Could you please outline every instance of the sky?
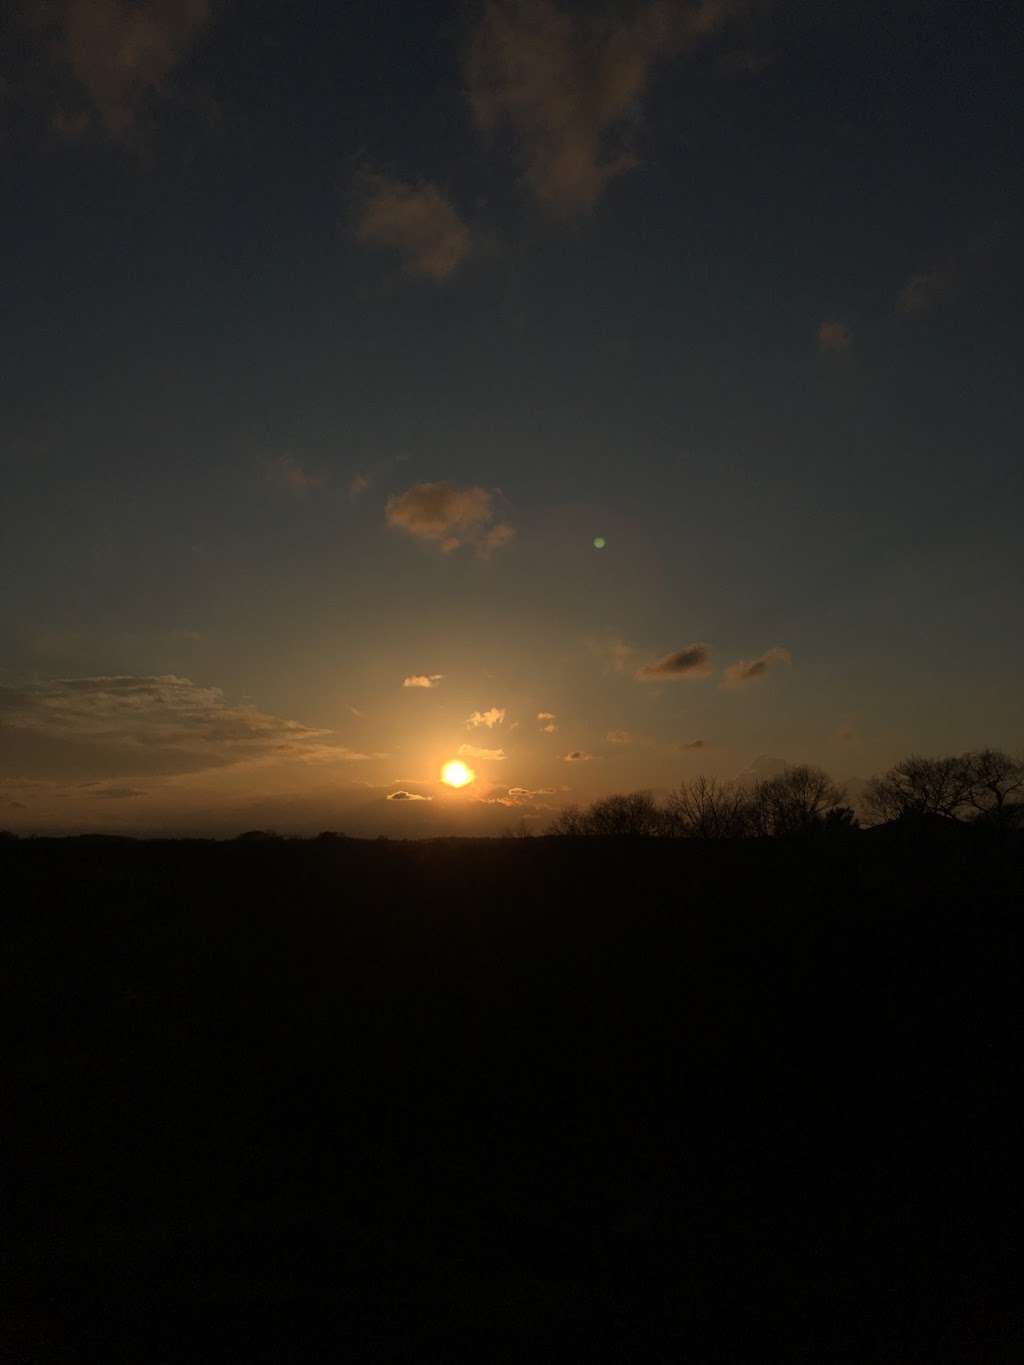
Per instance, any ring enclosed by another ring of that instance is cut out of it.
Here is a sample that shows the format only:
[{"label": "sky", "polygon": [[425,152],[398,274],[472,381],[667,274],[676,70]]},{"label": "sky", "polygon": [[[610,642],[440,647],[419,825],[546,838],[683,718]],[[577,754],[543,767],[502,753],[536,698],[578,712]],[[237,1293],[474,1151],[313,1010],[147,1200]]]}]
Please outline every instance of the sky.
[{"label": "sky", "polygon": [[[725,778],[805,761],[860,780],[905,756],[1024,744],[1024,476],[1021,459],[1021,31],[1010,3],[657,0],[585,5],[536,0],[331,5],[230,0],[21,0],[9,14],[0,51],[0,160],[4,173],[0,477],[0,828],[225,835],[256,827],[402,836],[542,829],[560,807],[621,790],[665,791],[700,772]],[[476,776],[458,789],[439,780],[454,759]]]}]

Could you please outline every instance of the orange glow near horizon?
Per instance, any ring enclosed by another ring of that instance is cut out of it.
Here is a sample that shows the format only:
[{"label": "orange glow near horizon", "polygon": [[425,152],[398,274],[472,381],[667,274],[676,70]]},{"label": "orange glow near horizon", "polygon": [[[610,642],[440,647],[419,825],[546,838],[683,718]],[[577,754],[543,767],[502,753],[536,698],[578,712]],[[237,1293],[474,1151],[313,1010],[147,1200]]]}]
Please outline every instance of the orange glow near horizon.
[{"label": "orange glow near horizon", "polygon": [[441,775],[442,782],[456,789],[464,787],[474,781],[476,776],[475,772],[459,760],[452,760],[445,763],[442,768]]}]

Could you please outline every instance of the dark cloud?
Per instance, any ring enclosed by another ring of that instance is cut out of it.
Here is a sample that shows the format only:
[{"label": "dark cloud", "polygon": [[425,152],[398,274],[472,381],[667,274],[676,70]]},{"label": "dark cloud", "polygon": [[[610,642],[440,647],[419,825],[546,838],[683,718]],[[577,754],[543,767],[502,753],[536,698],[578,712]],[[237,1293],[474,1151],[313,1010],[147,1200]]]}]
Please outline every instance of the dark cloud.
[{"label": "dark cloud", "polygon": [[428,183],[410,184],[381,175],[372,174],[361,176],[356,186],[357,204],[356,238],[362,244],[387,248],[397,252],[407,274],[442,282],[453,274],[469,254],[471,247],[470,230],[448,198],[434,185]]},{"label": "dark cloud", "polygon": [[97,123],[113,140],[131,141],[143,114],[171,92],[170,80],[211,20],[210,0],[31,0],[20,8],[30,34],[49,65],[52,80],[48,87],[50,123],[57,133],[77,138]]},{"label": "dark cloud", "polygon": [[429,796],[410,792],[406,790],[399,790],[389,794],[385,799],[389,801],[411,802],[420,801],[428,801],[433,799]]},{"label": "dark cloud", "polygon": [[528,189],[550,215],[565,218],[592,207],[612,180],[638,165],[629,136],[657,65],[690,51],[748,6],[740,0],[707,0],[698,6],[653,0],[638,5],[568,9],[551,0],[487,0],[471,39],[465,65],[466,86],[474,121],[484,135],[506,130],[512,135]]},{"label": "dark cloud", "polygon": [[113,786],[115,787],[96,787],[89,791],[88,795],[93,798],[119,800],[145,796],[146,792],[134,788]]},{"label": "dark cloud", "polygon": [[679,748],[683,751],[692,751],[701,749],[707,747],[706,741],[702,739],[697,739],[692,741],[680,744]]},{"label": "dark cloud", "polygon": [[461,487],[443,481],[416,485],[388,500],[385,517],[389,525],[420,539],[438,544],[443,552],[449,553],[464,545],[472,545],[483,557],[508,542],[515,533],[509,525],[494,522],[493,494],[478,486]]},{"label": "dark cloud", "polygon": [[591,761],[593,757],[591,754],[580,750],[576,750],[568,753],[563,756],[563,761],[568,762],[580,762]]},{"label": "dark cloud", "polygon": [[664,682],[708,678],[711,673],[711,652],[708,645],[700,643],[694,643],[640,668],[634,675],[638,682]]},{"label": "dark cloud", "polygon": [[746,684],[764,677],[770,670],[781,664],[789,664],[791,660],[790,652],[782,647],[774,647],[758,658],[751,660],[741,660],[728,666],[724,672],[722,686],[731,689],[741,687]]}]

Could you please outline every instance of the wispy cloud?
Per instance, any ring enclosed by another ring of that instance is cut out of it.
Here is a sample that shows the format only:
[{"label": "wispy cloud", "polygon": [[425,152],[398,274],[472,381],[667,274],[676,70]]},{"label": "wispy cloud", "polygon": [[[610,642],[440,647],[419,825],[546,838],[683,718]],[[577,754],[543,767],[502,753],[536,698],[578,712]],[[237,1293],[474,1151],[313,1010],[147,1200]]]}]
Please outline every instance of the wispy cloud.
[{"label": "wispy cloud", "polygon": [[427,689],[432,689],[438,686],[444,675],[436,674],[438,675],[415,675],[407,676],[403,681],[402,688]]},{"label": "wispy cloud", "polygon": [[356,183],[357,208],[356,237],[361,244],[391,249],[398,254],[407,274],[440,282],[448,279],[470,254],[471,231],[448,198],[434,185],[427,182],[412,184],[378,174],[365,174]]},{"label": "wispy cloud", "polygon": [[580,750],[575,750],[563,755],[563,761],[568,762],[581,762],[590,761],[595,757],[591,754]]},{"label": "wispy cloud", "polygon": [[431,796],[417,793],[413,793],[406,790],[398,790],[389,794],[385,799],[389,801],[403,801],[407,802],[424,801],[428,801],[433,799]]},{"label": "wispy cloud", "polygon": [[707,742],[702,739],[696,739],[691,741],[681,743],[679,747],[681,751],[695,751],[707,747]]},{"label": "wispy cloud", "polygon": [[371,480],[369,476],[358,471],[349,482],[348,491],[350,499],[356,499],[371,486]]},{"label": "wispy cloud", "polygon": [[488,795],[478,798],[483,804],[500,805],[508,807],[528,807],[535,804],[540,805],[542,809],[546,809],[543,802],[538,802],[538,798],[556,794],[556,790],[552,788],[528,789],[519,786],[507,788],[492,788]]},{"label": "wispy cloud", "polygon": [[466,86],[474,121],[484,135],[507,130],[512,136],[528,189],[550,215],[563,218],[591,209],[610,182],[638,164],[629,136],[657,65],[691,50],[746,6],[739,0],[709,0],[698,6],[651,0],[617,13],[608,8],[567,10],[553,0],[487,0],[471,39],[465,65]]},{"label": "wispy cloud", "polygon": [[503,723],[507,713],[506,708],[491,707],[486,712],[474,711],[467,719],[465,723],[467,727],[472,728],[484,727],[491,729]]},{"label": "wispy cloud", "polygon": [[752,660],[741,660],[728,666],[724,671],[722,686],[729,689],[735,689],[762,678],[772,669],[780,665],[791,663],[791,654],[787,649],[777,646],[767,651],[761,656]]},{"label": "wispy cloud", "polygon": [[623,673],[639,651],[622,639],[613,636],[592,638],[585,641],[587,648],[604,662],[606,671],[614,673]]},{"label": "wispy cloud", "polygon": [[156,776],[216,769],[242,763],[299,762],[360,762],[383,756],[356,752],[337,741],[333,731],[309,726],[262,711],[252,704],[230,705],[218,687],[197,685],[188,678],[171,675],[148,676],[114,675],[49,680],[20,687],[0,686],[0,724],[6,733],[8,750],[17,750],[25,772],[31,773],[33,764],[45,763],[66,770],[91,768],[98,776]]},{"label": "wispy cloud", "polygon": [[284,486],[294,493],[302,495],[323,485],[323,479],[307,470],[301,463],[290,456],[279,456],[270,463],[270,474],[273,481]]},{"label": "wispy cloud", "polygon": [[502,748],[493,749],[479,747],[468,743],[464,743],[459,746],[458,752],[460,756],[478,759],[485,759],[503,761],[508,757]]},{"label": "wispy cloud", "polygon": [[555,713],[541,712],[536,715],[537,722],[541,722],[539,728],[542,733],[553,734],[557,732],[558,728]]},{"label": "wispy cloud", "polygon": [[418,484],[389,499],[386,508],[387,524],[419,539],[438,544],[443,552],[449,553],[465,545],[474,546],[483,557],[508,542],[515,533],[509,525],[493,523],[495,515],[493,494],[484,488],[473,486],[461,487],[444,481]]},{"label": "wispy cloud", "polygon": [[617,745],[629,745],[632,741],[632,736],[630,732],[620,729],[614,729],[608,731],[605,737],[607,742]]},{"label": "wispy cloud", "polygon": [[957,276],[954,264],[950,261],[933,269],[913,274],[899,292],[896,303],[896,311],[900,316],[911,319],[919,319],[931,314],[954,290]]},{"label": "wispy cloud", "polygon": [[835,320],[821,322],[817,334],[818,348],[822,353],[841,353],[847,351],[852,343],[852,335],[848,326],[843,322]]},{"label": "wispy cloud", "polygon": [[639,682],[665,682],[708,678],[712,672],[710,647],[702,643],[694,643],[684,647],[640,668],[633,677]]}]

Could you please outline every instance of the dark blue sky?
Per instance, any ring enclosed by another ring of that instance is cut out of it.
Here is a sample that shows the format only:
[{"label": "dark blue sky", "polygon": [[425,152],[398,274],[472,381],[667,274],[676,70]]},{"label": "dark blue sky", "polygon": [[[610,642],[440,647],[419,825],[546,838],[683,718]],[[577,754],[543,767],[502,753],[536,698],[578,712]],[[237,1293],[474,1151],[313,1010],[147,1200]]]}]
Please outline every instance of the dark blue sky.
[{"label": "dark blue sky", "polygon": [[[4,318],[0,618],[3,624],[0,824],[182,827],[279,796],[298,824],[352,809],[388,829],[395,782],[442,803],[436,767],[467,742],[505,755],[479,765],[478,806],[522,788],[529,808],[625,786],[664,786],[697,769],[733,774],[764,753],[861,777],[905,754],[1022,742],[1021,362],[1021,40],[1010,4],[664,4],[282,5],[163,0],[95,5],[20,6],[2,72]],[[638,682],[638,669],[699,642],[709,664]],[[467,717],[494,707],[504,719],[467,729]],[[403,677],[438,675],[433,688],[402,688]],[[132,692],[96,680],[142,679]]]}]

